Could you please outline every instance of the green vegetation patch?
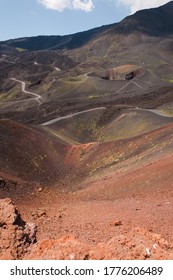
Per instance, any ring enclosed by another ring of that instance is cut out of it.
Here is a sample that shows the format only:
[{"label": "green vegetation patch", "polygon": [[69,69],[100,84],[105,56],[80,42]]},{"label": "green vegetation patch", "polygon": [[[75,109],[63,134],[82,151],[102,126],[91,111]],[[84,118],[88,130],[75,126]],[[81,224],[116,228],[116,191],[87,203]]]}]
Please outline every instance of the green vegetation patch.
[{"label": "green vegetation patch", "polygon": [[22,48],[16,47],[16,49],[19,53],[27,51],[27,50]]},{"label": "green vegetation patch", "polygon": [[163,114],[167,115],[169,117],[173,117],[173,108],[159,108],[158,111]]},{"label": "green vegetation patch", "polygon": [[13,100],[15,97],[16,99],[16,96],[18,93],[14,91],[13,92],[11,91],[12,92],[1,94],[0,95],[0,101],[3,102],[7,102]]},{"label": "green vegetation patch", "polygon": [[164,79],[164,81],[165,81],[172,84],[173,83],[173,79]]}]

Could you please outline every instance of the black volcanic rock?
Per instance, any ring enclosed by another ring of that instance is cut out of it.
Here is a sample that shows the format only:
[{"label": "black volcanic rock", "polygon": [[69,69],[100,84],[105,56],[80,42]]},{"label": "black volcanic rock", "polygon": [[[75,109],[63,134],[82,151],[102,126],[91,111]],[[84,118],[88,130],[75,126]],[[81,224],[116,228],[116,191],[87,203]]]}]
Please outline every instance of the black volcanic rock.
[{"label": "black volcanic rock", "polygon": [[165,5],[162,6],[158,8],[147,9],[139,11],[137,11],[134,15],[130,16],[127,17],[123,20],[115,27],[114,31],[117,33],[123,34],[127,34],[135,32],[139,32],[150,36],[162,36],[173,35],[173,0]]}]

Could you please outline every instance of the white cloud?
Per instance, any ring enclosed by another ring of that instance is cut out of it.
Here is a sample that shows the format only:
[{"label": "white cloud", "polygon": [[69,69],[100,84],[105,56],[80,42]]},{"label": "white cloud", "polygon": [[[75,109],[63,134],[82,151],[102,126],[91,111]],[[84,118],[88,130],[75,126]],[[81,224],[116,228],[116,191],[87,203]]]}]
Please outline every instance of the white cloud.
[{"label": "white cloud", "polygon": [[94,6],[94,5],[92,0],[85,1],[87,0],[82,1],[78,0],[71,1],[73,2],[74,9],[78,9],[83,10],[87,12],[89,12],[93,10]]},{"label": "white cloud", "polygon": [[93,10],[94,9],[94,5],[93,0],[39,0],[37,1],[46,7],[46,8],[59,11],[61,12],[65,9],[67,8],[70,9],[81,10],[87,12],[89,12]]},{"label": "white cloud", "polygon": [[118,1],[119,4],[123,4],[125,6],[129,6],[131,11],[131,13],[133,13],[137,11],[138,10],[150,8],[157,7],[163,5],[169,1],[170,0],[118,0]]}]

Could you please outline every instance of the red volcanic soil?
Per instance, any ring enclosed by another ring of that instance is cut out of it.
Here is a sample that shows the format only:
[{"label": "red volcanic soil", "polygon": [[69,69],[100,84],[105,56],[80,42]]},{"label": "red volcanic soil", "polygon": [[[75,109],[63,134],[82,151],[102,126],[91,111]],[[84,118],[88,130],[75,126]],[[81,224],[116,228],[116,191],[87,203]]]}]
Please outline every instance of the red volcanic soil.
[{"label": "red volcanic soil", "polygon": [[[113,173],[109,178],[105,177],[101,180],[92,183],[83,190],[58,196],[55,191],[53,198],[51,192],[43,192],[30,203],[24,205],[20,204],[21,211],[26,220],[30,220],[38,225],[38,243],[23,257],[29,259],[114,259],[173,259],[173,227],[172,223],[173,203],[172,173],[171,169],[173,161],[173,157],[169,156],[135,170],[124,172],[118,177]],[[149,256],[147,253],[147,248],[149,248]]]},{"label": "red volcanic soil", "polygon": [[[22,214],[23,219],[37,225],[37,242],[31,245],[19,258],[26,259],[173,259],[173,226],[172,222],[173,214],[173,175],[172,171],[173,161],[172,147],[173,125],[171,124],[144,135],[125,140],[106,143],[93,143],[68,147],[64,163],[69,165],[73,162],[80,172],[85,164],[88,173],[79,179],[78,184],[70,178],[70,174],[62,183],[63,189],[58,181],[50,187],[35,187],[29,195],[21,197],[14,197],[14,201]],[[115,161],[115,155],[119,155],[119,160]],[[110,156],[108,147],[110,148],[111,156]]]}]

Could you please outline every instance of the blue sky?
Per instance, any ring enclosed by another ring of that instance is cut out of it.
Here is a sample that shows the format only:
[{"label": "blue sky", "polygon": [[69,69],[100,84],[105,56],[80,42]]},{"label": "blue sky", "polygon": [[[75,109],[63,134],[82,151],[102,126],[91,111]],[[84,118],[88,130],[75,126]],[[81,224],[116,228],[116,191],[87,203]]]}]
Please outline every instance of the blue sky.
[{"label": "blue sky", "polygon": [[128,15],[140,9],[155,7],[165,4],[169,0],[101,0],[0,0],[0,41],[14,38],[42,35],[64,35],[86,30],[103,25],[118,22]]}]

